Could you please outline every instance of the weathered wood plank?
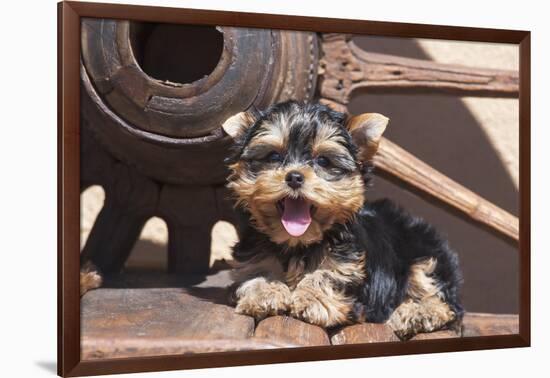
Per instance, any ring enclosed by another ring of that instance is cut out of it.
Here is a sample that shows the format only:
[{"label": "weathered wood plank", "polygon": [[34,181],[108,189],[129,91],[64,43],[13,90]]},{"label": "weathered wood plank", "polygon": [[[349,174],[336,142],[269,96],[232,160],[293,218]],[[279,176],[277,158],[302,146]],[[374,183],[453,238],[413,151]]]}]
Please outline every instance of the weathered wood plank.
[{"label": "weathered wood plank", "polygon": [[254,322],[252,318],[235,313],[232,307],[209,300],[205,300],[195,294],[191,295],[183,288],[150,288],[148,289],[100,289],[89,292],[82,297],[81,306],[82,358],[112,357],[116,356],[169,354],[182,352],[225,349],[229,347],[238,349],[262,343],[248,340],[254,331]]},{"label": "weathered wood plank", "polygon": [[331,338],[332,345],[368,343],[400,341],[390,328],[386,324],[365,323],[363,324],[358,324],[345,327],[333,334]]},{"label": "weathered wood plank", "polygon": [[94,338],[92,348],[90,340],[86,340],[82,345],[82,360],[114,358],[142,357],[204,353],[251,350],[293,347],[286,344],[280,344],[266,340],[260,340],[252,338],[244,339],[211,339],[205,340],[185,339],[170,337],[163,337],[161,338],[123,338],[119,339],[107,338]]},{"label": "weathered wood plank", "polygon": [[458,333],[452,330],[440,330],[442,331],[438,331],[429,333],[422,333],[418,334],[410,340],[426,340],[435,339],[456,338],[461,337],[460,333]]},{"label": "weathered wood plank", "polygon": [[494,335],[515,334],[519,334],[519,316],[514,314],[506,314],[500,315],[481,313],[468,313],[464,316],[462,337],[481,336]]},{"label": "weathered wood plank", "polygon": [[[364,323],[345,327],[332,335],[331,339],[332,345],[353,344],[387,342],[394,342],[399,341],[399,339],[387,324]],[[423,340],[449,338],[455,338],[460,337],[460,334],[452,330],[442,330],[429,333],[422,333],[415,336],[410,340]]]},{"label": "weathered wood plank", "polygon": [[[185,276],[143,272],[116,276],[106,280],[104,288],[91,291],[84,295],[81,302],[81,350],[83,359],[114,358],[226,351],[280,348],[326,345],[334,345],[400,341],[386,324],[365,323],[346,326],[329,334],[322,328],[285,316],[268,317],[256,325],[253,318],[235,313],[234,308],[227,305],[227,285],[232,282],[228,270],[207,276]],[[518,332],[518,315],[502,315],[469,313],[464,316],[463,336],[479,336],[513,334]],[[435,332],[417,335],[413,340],[420,340],[461,337],[454,330],[443,330]]]},{"label": "weathered wood plank", "polygon": [[273,316],[263,320],[258,324],[254,333],[254,338],[260,340],[268,340],[272,342],[287,344],[290,346],[305,346],[330,345],[329,337],[324,329],[287,316]]}]

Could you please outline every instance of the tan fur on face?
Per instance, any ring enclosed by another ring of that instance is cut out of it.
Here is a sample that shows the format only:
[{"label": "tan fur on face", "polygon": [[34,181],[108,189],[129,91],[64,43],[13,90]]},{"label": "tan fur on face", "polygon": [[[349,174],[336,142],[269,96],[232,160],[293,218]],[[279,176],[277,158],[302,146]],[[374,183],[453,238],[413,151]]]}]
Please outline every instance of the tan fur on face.
[{"label": "tan fur on face", "polygon": [[284,127],[279,123],[273,123],[263,122],[261,131],[254,138],[250,143],[248,147],[252,147],[260,145],[271,145],[275,150],[279,151],[283,151],[288,142],[288,136],[289,132],[288,128]]},{"label": "tan fur on face", "polygon": [[456,319],[456,315],[450,308],[441,298],[440,288],[436,278],[432,276],[436,266],[436,260],[432,258],[412,265],[410,269],[407,293],[408,298],[397,308],[391,316],[388,322],[398,337],[402,339],[407,339],[421,332],[431,332],[442,328],[451,323]]},{"label": "tan fur on face", "polygon": [[[313,168],[306,164],[281,167],[261,172],[257,177],[253,177],[247,170],[246,162],[240,161],[229,167],[231,171],[228,186],[235,194],[238,203],[250,212],[253,225],[260,231],[270,236],[271,240],[280,244],[286,243],[290,248],[300,244],[307,245],[321,240],[324,232],[335,223],[344,223],[350,220],[362,206],[364,201],[364,183],[359,171],[340,179],[330,182],[318,176]],[[303,123],[312,122],[312,114],[298,114],[299,120],[292,116],[288,117],[283,113],[273,113],[270,118],[262,121],[258,133],[254,136],[245,149],[260,146],[267,146],[284,155],[293,122]],[[317,208],[308,230],[301,237],[291,237],[282,225],[276,203],[287,196],[295,198],[303,197]],[[342,145],[346,142],[332,123],[322,123],[317,130],[311,146],[314,156],[324,153],[330,153],[338,156],[349,155],[349,151]],[[302,172],[305,183],[299,191],[295,191],[288,187],[285,178],[288,172],[292,170]],[[237,120],[250,119],[242,115],[233,117],[226,124],[231,125]]]},{"label": "tan fur on face", "polygon": [[338,143],[328,140],[330,141],[324,141],[316,145],[314,145],[313,154],[315,157],[323,155],[344,155],[348,154],[347,150],[343,146]]},{"label": "tan fur on face", "polygon": [[312,144],[312,151],[314,155],[318,155],[327,150],[331,150],[343,155],[347,155],[348,153],[347,149],[341,144],[346,142],[343,138],[336,133],[337,130],[332,126],[321,124],[317,132]]},{"label": "tan fur on face", "polygon": [[247,281],[239,286],[235,293],[237,300],[236,312],[243,314],[252,316],[257,320],[265,318],[267,316],[282,314],[289,310],[291,294],[290,290],[284,283],[277,281],[269,281],[263,277],[258,277]]},{"label": "tan fur on face", "polygon": [[[286,243],[291,247],[300,244],[306,245],[321,240],[324,232],[335,223],[344,223],[351,219],[364,203],[364,186],[361,176],[357,173],[329,183],[318,176],[312,167],[292,165],[262,172],[255,179],[248,174],[241,161],[229,167],[233,170],[228,186],[236,193],[237,203],[247,208],[250,212],[253,223],[257,229],[270,236],[271,240],[277,243]],[[301,237],[291,237],[282,226],[276,202],[288,196],[304,198],[317,208],[312,217],[312,222],[306,232]],[[296,191],[287,186],[285,178],[289,171],[300,171],[304,176],[304,185],[300,190]]]}]

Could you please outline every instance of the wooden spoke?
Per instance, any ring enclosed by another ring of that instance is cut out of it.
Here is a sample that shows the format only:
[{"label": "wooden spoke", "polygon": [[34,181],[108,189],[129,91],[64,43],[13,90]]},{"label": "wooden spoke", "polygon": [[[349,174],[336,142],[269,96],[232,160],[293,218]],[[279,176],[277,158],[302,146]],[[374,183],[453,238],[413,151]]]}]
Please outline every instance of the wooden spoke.
[{"label": "wooden spoke", "polygon": [[384,175],[398,181],[413,190],[436,200],[441,204],[446,205],[464,215],[470,220],[485,226],[510,239],[517,242],[519,238],[519,222],[517,218],[442,174],[386,138],[382,138],[378,151],[374,158],[374,163],[377,169]]},{"label": "wooden spoke", "polygon": [[364,88],[370,91],[381,91],[386,92],[397,91],[401,93],[405,91],[436,93],[445,93],[472,96],[507,97],[517,97],[519,92],[519,77],[517,71],[485,69],[437,63],[432,61],[406,58],[390,55],[367,52],[360,48],[351,41],[351,36],[343,34],[324,34],[322,44],[323,57],[320,62],[320,72],[321,80],[319,88],[321,96],[341,104],[347,104],[353,91]]}]

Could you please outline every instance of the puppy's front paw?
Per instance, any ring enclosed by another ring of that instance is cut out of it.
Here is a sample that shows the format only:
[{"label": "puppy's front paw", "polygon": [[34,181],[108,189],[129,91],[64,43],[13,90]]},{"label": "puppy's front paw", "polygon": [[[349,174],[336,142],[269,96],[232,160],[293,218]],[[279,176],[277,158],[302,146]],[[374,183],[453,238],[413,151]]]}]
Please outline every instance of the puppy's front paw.
[{"label": "puppy's front paw", "polygon": [[322,327],[331,327],[337,325],[343,324],[348,322],[349,304],[341,301],[336,300],[336,298],[331,298],[323,293],[317,293],[310,290],[297,288],[292,294],[290,308],[290,312],[291,316]]},{"label": "puppy's front paw", "polygon": [[329,322],[329,315],[327,310],[319,300],[309,292],[304,290],[296,289],[293,293],[291,299],[290,312],[291,316],[305,321],[309,323],[319,325],[325,327]]},{"label": "puppy's front paw", "polygon": [[407,301],[401,304],[390,317],[387,324],[393,329],[395,334],[402,340],[407,340],[419,333],[428,332],[432,332],[440,329],[451,323],[456,319],[456,315],[449,307],[446,303],[438,300],[428,300],[419,302]]},{"label": "puppy's front paw", "polygon": [[243,283],[237,290],[235,294],[237,299],[236,312],[243,314],[252,316],[259,321],[267,316],[282,314],[288,311],[291,296],[290,289],[284,283],[276,281],[269,282],[264,277],[259,277]]},{"label": "puppy's front paw", "polygon": [[420,307],[417,303],[410,301],[401,304],[392,314],[388,320],[387,324],[391,327],[395,334],[402,340],[408,340],[419,332],[422,327],[421,317],[419,316],[420,312]]},{"label": "puppy's front paw", "polygon": [[83,268],[80,272],[80,295],[81,297],[90,290],[95,289],[100,287],[102,283],[102,277],[98,271],[91,265],[90,265]]}]

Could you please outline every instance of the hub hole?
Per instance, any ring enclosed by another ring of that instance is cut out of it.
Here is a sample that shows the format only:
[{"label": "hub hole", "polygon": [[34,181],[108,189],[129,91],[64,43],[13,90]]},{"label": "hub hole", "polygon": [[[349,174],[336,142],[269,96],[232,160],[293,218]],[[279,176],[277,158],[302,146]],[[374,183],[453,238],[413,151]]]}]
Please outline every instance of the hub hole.
[{"label": "hub hole", "polygon": [[136,59],[142,70],[150,76],[158,80],[181,84],[191,83],[207,76],[215,69],[222,55],[224,43],[223,34],[212,26],[202,26],[148,23],[132,23],[130,31],[131,45]]}]

